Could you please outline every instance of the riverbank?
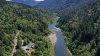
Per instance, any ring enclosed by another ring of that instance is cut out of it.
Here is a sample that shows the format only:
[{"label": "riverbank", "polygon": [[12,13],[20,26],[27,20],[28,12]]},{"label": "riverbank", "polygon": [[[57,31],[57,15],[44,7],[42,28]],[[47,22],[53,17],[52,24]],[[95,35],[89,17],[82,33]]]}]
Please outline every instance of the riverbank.
[{"label": "riverbank", "polygon": [[[57,22],[60,17],[57,17],[52,24],[51,23],[48,27],[50,31],[50,33],[49,38],[54,47],[54,56],[72,56],[70,51],[65,44],[64,37],[61,31],[61,29],[56,27],[57,23]],[[66,48],[67,48],[67,49],[66,50]]]},{"label": "riverbank", "polygon": [[70,56],[72,56],[72,55],[71,51],[67,48],[68,52],[69,52]]},{"label": "riverbank", "polygon": [[[72,53],[71,52],[65,44],[66,53],[68,56],[72,56]],[[61,29],[56,27],[54,28],[61,32]]]},{"label": "riverbank", "polygon": [[57,38],[55,33],[51,33],[49,36],[50,40],[53,45],[55,45],[57,41]]}]

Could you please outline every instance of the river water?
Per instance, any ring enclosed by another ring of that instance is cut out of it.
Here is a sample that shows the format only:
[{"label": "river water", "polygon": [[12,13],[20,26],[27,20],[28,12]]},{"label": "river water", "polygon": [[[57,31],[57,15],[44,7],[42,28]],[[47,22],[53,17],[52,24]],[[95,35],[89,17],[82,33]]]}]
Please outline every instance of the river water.
[{"label": "river water", "polygon": [[55,50],[55,56],[70,56],[69,53],[68,49],[65,45],[64,38],[63,34],[62,34],[60,29],[55,27],[55,26],[57,23],[57,22],[60,18],[61,17],[57,17],[52,24],[50,24],[48,28],[53,31],[56,35],[57,37],[57,41],[55,45],[54,52]]}]

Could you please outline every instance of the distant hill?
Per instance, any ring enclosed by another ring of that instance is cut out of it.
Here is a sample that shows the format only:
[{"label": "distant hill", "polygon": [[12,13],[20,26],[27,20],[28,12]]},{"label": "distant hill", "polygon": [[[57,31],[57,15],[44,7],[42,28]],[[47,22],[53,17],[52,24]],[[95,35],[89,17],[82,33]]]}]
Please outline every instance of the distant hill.
[{"label": "distant hill", "polygon": [[39,1],[31,0],[12,0],[12,2],[22,3],[27,5],[34,6],[38,4],[39,3],[41,3]]},{"label": "distant hill", "polygon": [[32,0],[12,0],[12,2],[16,2],[26,4],[31,6],[34,7],[41,9],[47,10],[51,12],[55,12],[58,13],[66,11],[64,10],[69,10],[75,8],[84,6],[88,4],[96,1],[97,0],[44,0],[43,2],[39,2]]},{"label": "distant hill", "polygon": [[95,1],[96,0],[45,0],[45,1],[40,3],[36,5],[36,7],[50,11],[55,12],[57,13],[62,12],[65,10],[68,10],[79,7],[84,6]]}]

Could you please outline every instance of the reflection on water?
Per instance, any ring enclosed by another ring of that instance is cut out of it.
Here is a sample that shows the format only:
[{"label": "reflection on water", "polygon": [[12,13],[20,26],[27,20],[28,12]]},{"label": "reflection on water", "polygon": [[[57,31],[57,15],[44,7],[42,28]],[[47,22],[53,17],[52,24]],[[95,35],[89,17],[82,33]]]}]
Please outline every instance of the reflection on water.
[{"label": "reflection on water", "polygon": [[48,28],[51,30],[54,30],[52,31],[56,34],[57,38],[57,43],[55,45],[55,56],[66,56],[66,48],[64,42],[64,37],[61,33],[60,29],[58,29],[54,26],[57,24],[58,19],[60,19],[60,17],[59,17],[57,18],[56,18],[52,24],[50,24]]}]

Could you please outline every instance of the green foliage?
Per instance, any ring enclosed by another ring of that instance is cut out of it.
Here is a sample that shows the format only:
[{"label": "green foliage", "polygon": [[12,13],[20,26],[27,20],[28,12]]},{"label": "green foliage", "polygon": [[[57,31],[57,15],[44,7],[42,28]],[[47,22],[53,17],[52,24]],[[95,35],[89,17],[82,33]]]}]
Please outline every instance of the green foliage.
[{"label": "green foliage", "polygon": [[61,18],[59,21],[58,26],[59,27],[62,29],[65,36],[65,40],[68,47],[71,51],[73,55],[74,56],[98,56],[100,52],[99,47],[100,43],[99,45],[100,41],[100,1],[98,0],[98,1],[94,3],[90,3],[89,5],[84,6],[84,7],[71,10],[64,13],[62,13]]},{"label": "green foliage", "polygon": [[99,56],[100,54],[100,44],[97,49],[97,51],[96,56]]},{"label": "green foliage", "polygon": [[13,48],[14,43],[13,41],[15,37],[16,33],[19,29],[20,33],[20,35],[18,37],[18,42],[16,48],[17,46],[17,50],[14,55],[17,56],[24,56],[26,55],[24,51],[21,49],[22,43],[21,45],[23,39],[24,41],[24,43],[22,44],[26,45],[30,43],[30,42],[34,42],[37,46],[36,50],[35,51],[32,55],[36,55],[34,56],[40,55],[40,54],[44,56],[49,55],[54,56],[50,54],[54,54],[49,52],[50,51],[52,52],[53,47],[48,38],[44,36],[47,36],[48,34],[48,25],[52,20],[53,17],[56,17],[50,13],[48,13],[48,12],[36,9],[34,9],[30,7],[23,5],[15,3],[9,2],[4,2],[6,1],[1,2],[0,0],[0,56],[10,56]]},{"label": "green foliage", "polygon": [[20,49],[17,49],[16,53],[14,53],[14,56],[26,56],[26,52],[25,54],[24,50]]}]

